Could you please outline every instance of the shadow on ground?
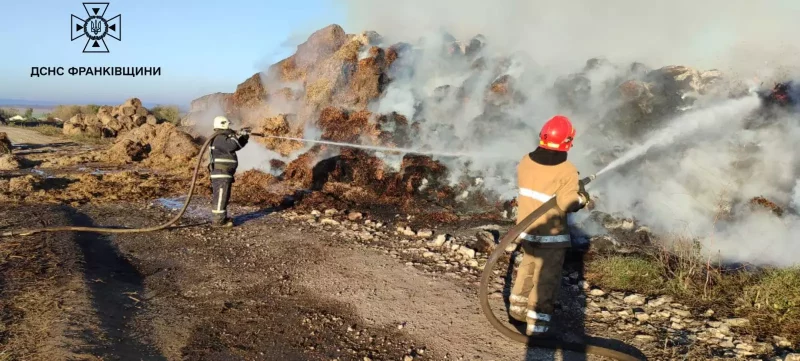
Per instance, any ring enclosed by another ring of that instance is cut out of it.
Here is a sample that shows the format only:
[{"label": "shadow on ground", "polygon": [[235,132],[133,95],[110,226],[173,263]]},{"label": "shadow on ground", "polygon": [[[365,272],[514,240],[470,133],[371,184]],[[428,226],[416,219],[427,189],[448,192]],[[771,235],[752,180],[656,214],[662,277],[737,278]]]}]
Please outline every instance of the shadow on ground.
[{"label": "shadow on ground", "polygon": [[[143,306],[140,302],[144,289],[142,276],[136,269],[119,251],[111,241],[109,236],[94,233],[74,232],[73,237],[84,258],[84,278],[89,290],[93,308],[100,321],[101,331],[86,330],[82,336],[87,345],[84,351],[101,357],[105,360],[167,361],[160,353],[142,340],[142,336],[136,333],[133,321],[138,310]],[[70,223],[77,226],[95,226],[91,218],[73,208],[64,207]]]},{"label": "shadow on ground", "polygon": [[[557,310],[551,326],[558,341],[578,345],[577,351],[565,351],[545,350],[538,346],[529,343],[524,361],[535,361],[559,360],[568,361],[585,361],[589,359],[584,345],[589,344],[622,352],[632,355],[642,360],[647,360],[646,356],[635,347],[619,340],[592,337],[586,333],[586,295],[582,287],[577,286],[576,281],[584,279],[585,266],[583,250],[572,250],[567,253],[563,268],[567,277],[562,278],[562,286],[556,306]],[[512,254],[504,279],[506,285],[503,291],[503,299],[507,311],[510,304],[509,299],[514,276],[515,264],[514,260],[522,248],[518,246]],[[516,323],[517,332],[525,333],[525,325]]]}]

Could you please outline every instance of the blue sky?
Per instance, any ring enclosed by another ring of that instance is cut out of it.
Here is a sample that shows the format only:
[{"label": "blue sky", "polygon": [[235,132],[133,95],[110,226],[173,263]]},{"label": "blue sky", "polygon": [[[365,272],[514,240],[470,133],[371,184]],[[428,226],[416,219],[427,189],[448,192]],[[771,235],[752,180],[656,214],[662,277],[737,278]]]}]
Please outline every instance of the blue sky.
[{"label": "blue sky", "polygon": [[[195,1],[181,0],[111,0],[105,18],[122,15],[122,42],[106,37],[110,53],[100,54],[83,54],[86,36],[70,42],[70,14],[86,19],[86,14],[81,1],[49,0],[26,0],[22,1],[3,1],[0,11],[5,19],[16,19],[0,28],[0,39],[5,49],[13,49],[14,53],[5,53],[0,59],[0,98],[48,101],[63,103],[119,102],[130,97],[139,97],[143,102],[186,105],[194,98],[213,92],[232,92],[238,84],[267,66],[291,54],[298,42],[304,41],[311,32],[332,23],[343,25],[345,10],[331,0],[294,0],[290,1],[258,0]],[[64,67],[101,66],[161,67],[161,76],[62,76],[30,77],[32,66]]]}]

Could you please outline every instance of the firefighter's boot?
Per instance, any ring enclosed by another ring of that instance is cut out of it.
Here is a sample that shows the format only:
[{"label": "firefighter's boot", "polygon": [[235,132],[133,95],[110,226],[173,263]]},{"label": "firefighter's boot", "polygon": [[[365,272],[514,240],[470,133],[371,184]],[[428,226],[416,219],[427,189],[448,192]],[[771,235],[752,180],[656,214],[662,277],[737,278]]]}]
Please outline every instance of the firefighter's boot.
[{"label": "firefighter's boot", "polygon": [[233,223],[232,219],[228,218],[226,214],[222,213],[217,213],[213,215],[212,224],[212,226],[217,227],[233,227]]},{"label": "firefighter's boot", "polygon": [[534,311],[528,311],[526,319],[527,326],[526,329],[526,333],[528,336],[539,337],[545,336],[549,333],[550,329],[549,325],[551,317],[549,314],[544,314],[538,313]]}]

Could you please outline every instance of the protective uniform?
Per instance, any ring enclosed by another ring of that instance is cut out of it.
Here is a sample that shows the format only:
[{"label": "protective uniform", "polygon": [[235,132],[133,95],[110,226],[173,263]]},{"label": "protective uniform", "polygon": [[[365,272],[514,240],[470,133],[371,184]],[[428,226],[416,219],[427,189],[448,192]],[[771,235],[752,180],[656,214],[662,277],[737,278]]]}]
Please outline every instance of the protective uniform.
[{"label": "protective uniform", "polygon": [[571,147],[576,132],[569,119],[563,116],[555,116],[545,124],[540,133],[539,147],[522,158],[518,166],[518,184],[519,188],[517,224],[537,208],[555,196],[558,206],[551,209],[535,221],[520,235],[523,253],[523,257],[511,291],[509,313],[512,318],[527,324],[526,333],[532,335],[547,332],[554,309],[554,304],[560,287],[561,275],[565,254],[571,243],[566,213],[575,212],[585,207],[590,198],[579,182],[579,174],[575,166],[567,160],[567,152]]},{"label": "protective uniform", "polygon": [[238,159],[236,152],[240,150],[247,144],[249,137],[248,133],[238,134],[229,128],[229,122],[227,118],[220,116],[214,119],[214,128],[217,133],[210,146],[210,151],[209,166],[212,190],[212,209],[213,225],[230,227],[234,225],[231,219],[227,217],[227,207],[230,196],[231,188],[238,165]]}]

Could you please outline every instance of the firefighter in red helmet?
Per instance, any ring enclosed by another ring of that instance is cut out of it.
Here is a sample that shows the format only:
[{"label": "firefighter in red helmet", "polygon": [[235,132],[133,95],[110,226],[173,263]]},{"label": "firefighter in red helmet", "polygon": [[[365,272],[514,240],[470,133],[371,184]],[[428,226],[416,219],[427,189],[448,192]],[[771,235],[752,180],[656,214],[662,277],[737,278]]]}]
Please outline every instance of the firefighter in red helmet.
[{"label": "firefighter in red helmet", "polygon": [[572,146],[576,131],[567,116],[557,115],[544,124],[539,135],[539,147],[522,158],[518,166],[518,185],[519,186],[517,224],[533,211],[553,197],[556,197],[558,206],[553,208],[531,224],[520,236],[523,258],[514,281],[510,298],[509,314],[512,319],[526,323],[526,333],[533,336],[547,332],[554,310],[555,301],[560,287],[562,268],[567,249],[572,245],[567,220],[567,213],[575,212],[585,207],[591,198],[579,181],[579,174],[576,168],[567,158],[567,153]]}]

